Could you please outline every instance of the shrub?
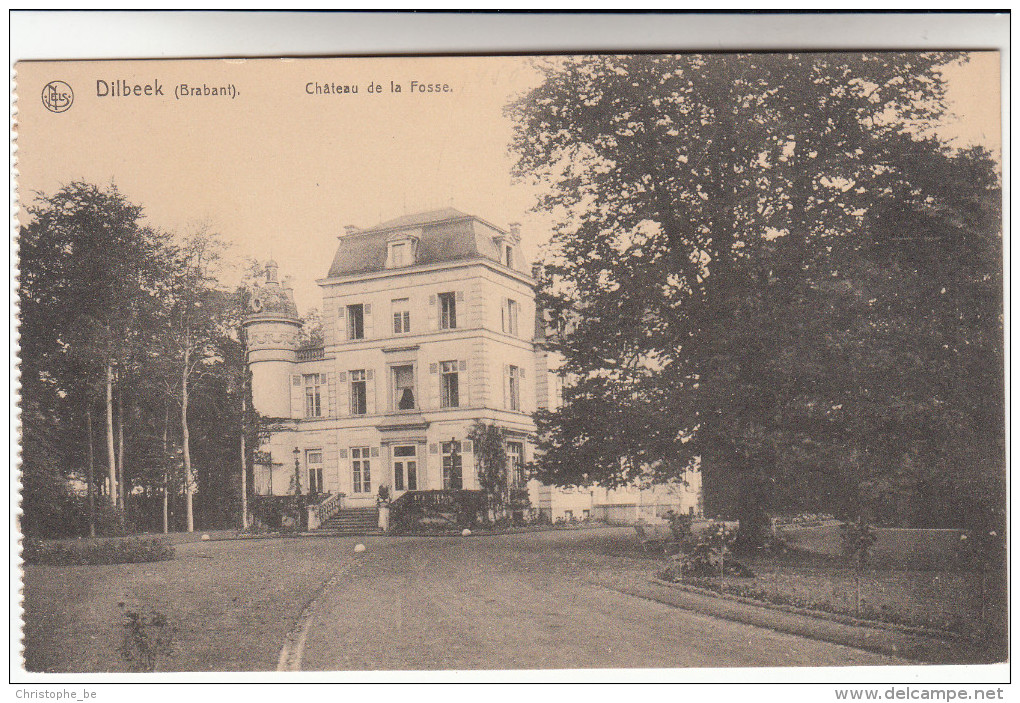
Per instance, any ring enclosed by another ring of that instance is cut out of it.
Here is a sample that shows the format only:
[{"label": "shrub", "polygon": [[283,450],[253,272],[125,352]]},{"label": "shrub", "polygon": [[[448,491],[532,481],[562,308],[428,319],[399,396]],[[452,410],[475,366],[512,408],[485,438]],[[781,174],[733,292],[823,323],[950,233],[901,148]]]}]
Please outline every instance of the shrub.
[{"label": "shrub", "polygon": [[123,602],[118,604],[123,611],[124,619],[123,625],[124,631],[123,641],[119,650],[123,658],[128,664],[131,671],[138,672],[153,672],[157,670],[160,658],[170,656],[173,652],[173,641],[176,630],[165,614],[155,611],[146,613],[128,609]]},{"label": "shrub", "polygon": [[840,528],[844,556],[853,562],[858,571],[863,569],[869,557],[877,537],[872,527],[861,516],[856,523],[843,523]]},{"label": "shrub", "polygon": [[27,564],[72,565],[87,565],[152,562],[172,560],[175,556],[174,548],[168,539],[163,537],[132,537],[128,538],[116,538],[46,541],[30,538],[25,540],[23,548],[23,558]]},{"label": "shrub", "polygon": [[689,514],[681,513],[671,510],[667,511],[665,516],[668,521],[674,540],[679,544],[683,545],[688,543],[692,539],[693,516]]},{"label": "shrub", "polygon": [[862,587],[863,573],[868,559],[876,541],[877,537],[872,527],[861,516],[856,523],[843,523],[840,528],[844,557],[851,562],[855,570],[856,611],[859,615],[863,610]]},{"label": "shrub", "polygon": [[669,580],[678,581],[688,577],[716,577],[721,579],[726,576],[745,578],[755,577],[753,571],[727,554],[735,536],[734,532],[722,522],[713,522],[703,531],[696,535],[692,534],[690,516],[670,512],[670,526],[679,547],[679,553],[670,557],[670,564],[665,573]]},{"label": "shrub", "polygon": [[307,506],[318,502],[322,497],[302,495],[286,495],[276,496],[260,495],[254,496],[251,505],[251,512],[253,519],[263,524],[271,531],[292,532],[299,531],[307,526]]}]

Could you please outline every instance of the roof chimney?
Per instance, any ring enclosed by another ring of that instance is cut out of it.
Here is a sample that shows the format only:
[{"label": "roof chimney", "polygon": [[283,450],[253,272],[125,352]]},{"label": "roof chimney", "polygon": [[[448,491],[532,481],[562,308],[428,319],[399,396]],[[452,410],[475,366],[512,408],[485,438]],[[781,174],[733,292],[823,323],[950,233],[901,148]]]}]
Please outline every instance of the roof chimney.
[{"label": "roof chimney", "polygon": [[345,225],[344,228],[345,231],[344,236],[352,235],[360,231],[360,228],[354,225]]}]

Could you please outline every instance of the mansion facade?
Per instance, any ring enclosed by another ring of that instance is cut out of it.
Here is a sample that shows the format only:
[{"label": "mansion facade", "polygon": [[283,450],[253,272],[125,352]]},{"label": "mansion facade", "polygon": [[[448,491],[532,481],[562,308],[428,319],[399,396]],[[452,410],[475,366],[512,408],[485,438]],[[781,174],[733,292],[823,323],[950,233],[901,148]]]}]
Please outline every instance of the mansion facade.
[{"label": "mansion facade", "polygon": [[[555,359],[538,345],[544,330],[536,324],[535,283],[522,257],[518,227],[503,229],[480,218],[450,208],[402,217],[365,229],[348,227],[342,236],[327,276],[317,282],[322,290],[322,347],[300,348],[300,320],[290,288],[279,280],[275,262],[266,265],[265,280],[251,295],[250,312],[244,321],[254,408],[264,419],[267,430],[261,435],[254,471],[257,494],[343,494],[344,508],[374,507],[380,486],[387,486],[393,499],[409,491],[479,489],[469,431],[477,421],[501,427],[506,438],[508,485],[527,490],[533,507],[551,518],[598,516],[594,490],[562,491],[528,479],[525,467],[535,456],[535,410],[556,408],[562,399]],[[689,487],[672,507],[687,510],[697,503],[700,492]]]}]

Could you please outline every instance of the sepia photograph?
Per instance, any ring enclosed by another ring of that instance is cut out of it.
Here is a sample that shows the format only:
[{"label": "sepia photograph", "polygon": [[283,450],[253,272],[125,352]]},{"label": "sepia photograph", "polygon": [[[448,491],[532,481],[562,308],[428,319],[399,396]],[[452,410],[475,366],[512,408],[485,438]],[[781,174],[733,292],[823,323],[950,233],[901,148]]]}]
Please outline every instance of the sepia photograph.
[{"label": "sepia photograph", "polygon": [[342,672],[514,672],[606,670],[735,671],[853,670],[940,666],[941,675],[1009,661],[1008,508],[1001,51],[906,46],[899,49],[537,52],[529,54],[22,60],[15,65],[16,227],[12,246],[17,322],[18,487],[14,562],[21,588],[13,668],[30,674],[130,674],[134,683],[169,673]]}]

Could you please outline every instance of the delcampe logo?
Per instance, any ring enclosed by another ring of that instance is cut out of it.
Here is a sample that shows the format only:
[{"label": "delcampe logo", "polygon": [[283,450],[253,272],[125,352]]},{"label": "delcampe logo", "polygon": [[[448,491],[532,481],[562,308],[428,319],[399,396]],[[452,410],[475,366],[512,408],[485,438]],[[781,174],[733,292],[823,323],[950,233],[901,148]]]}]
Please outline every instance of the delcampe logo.
[{"label": "delcampe logo", "polygon": [[53,113],[60,113],[66,111],[71,107],[74,98],[73,91],[68,83],[58,80],[47,83],[42,92],[42,101],[44,106]]}]

